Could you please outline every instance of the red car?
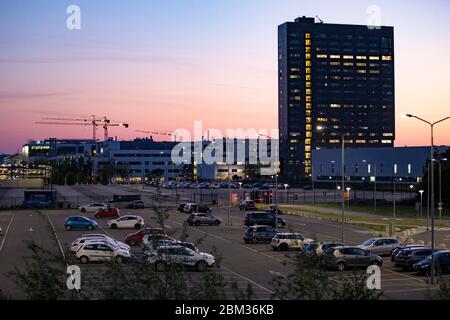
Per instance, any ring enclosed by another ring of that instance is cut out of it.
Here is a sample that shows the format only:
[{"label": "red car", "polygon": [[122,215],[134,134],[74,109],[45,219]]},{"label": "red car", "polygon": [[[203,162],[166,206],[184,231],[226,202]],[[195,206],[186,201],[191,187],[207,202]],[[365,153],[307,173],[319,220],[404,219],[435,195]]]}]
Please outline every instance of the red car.
[{"label": "red car", "polygon": [[95,218],[99,219],[102,218],[118,218],[120,215],[119,209],[111,207],[106,208],[108,209],[102,209],[98,210],[95,214]]},{"label": "red car", "polygon": [[135,233],[126,236],[125,240],[124,241],[125,243],[131,246],[137,246],[142,244],[144,236],[148,234],[155,234],[166,235],[166,233],[163,229],[159,228],[144,228]]}]

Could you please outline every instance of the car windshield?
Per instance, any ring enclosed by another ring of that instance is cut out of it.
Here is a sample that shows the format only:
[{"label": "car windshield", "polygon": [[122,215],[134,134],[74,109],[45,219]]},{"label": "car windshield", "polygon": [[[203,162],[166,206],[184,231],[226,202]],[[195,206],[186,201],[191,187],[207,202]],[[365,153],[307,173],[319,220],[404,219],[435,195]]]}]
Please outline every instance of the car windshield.
[{"label": "car windshield", "polygon": [[365,240],[367,241],[363,242],[363,245],[368,246],[374,243],[375,241],[375,239],[368,239],[370,240]]}]

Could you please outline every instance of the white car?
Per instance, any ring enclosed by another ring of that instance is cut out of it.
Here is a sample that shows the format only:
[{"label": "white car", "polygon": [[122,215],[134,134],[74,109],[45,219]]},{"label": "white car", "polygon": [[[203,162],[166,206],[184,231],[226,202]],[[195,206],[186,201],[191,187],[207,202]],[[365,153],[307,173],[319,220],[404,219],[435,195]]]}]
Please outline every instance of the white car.
[{"label": "white car", "polygon": [[104,261],[108,260],[115,259],[120,263],[130,258],[131,256],[130,251],[124,250],[122,248],[116,247],[104,242],[97,242],[94,241],[85,243],[76,253],[76,256],[83,265],[89,262]]},{"label": "white car", "polygon": [[164,246],[150,252],[147,257],[147,261],[153,265],[157,271],[164,271],[167,265],[172,264],[180,264],[187,267],[195,267],[198,271],[202,272],[213,266],[215,262],[215,257],[209,254],[194,251],[186,247],[182,246],[170,245],[172,246]]},{"label": "white car", "polygon": [[110,220],[107,223],[107,227],[113,229],[121,228],[128,229],[132,228],[137,229],[141,229],[144,225],[144,220],[142,217],[134,215],[125,215],[116,219]]},{"label": "white car", "polygon": [[103,237],[104,236],[97,237],[93,237],[89,236],[91,237],[84,237],[78,238],[72,242],[72,243],[70,247],[71,252],[76,253],[77,251],[84,243],[89,242],[96,241],[109,243],[114,246],[118,246],[124,249],[125,250],[130,250],[131,248],[130,246],[107,236]]},{"label": "white car", "polygon": [[313,239],[305,239],[301,234],[297,233],[277,233],[273,238],[271,242],[271,246],[273,250],[287,251],[288,250],[299,250],[303,248],[307,244],[313,242]]},{"label": "white car", "polygon": [[89,212],[96,212],[101,209],[105,210],[109,207],[106,204],[102,203],[92,203],[90,204],[81,206],[78,208],[80,212],[84,213]]}]

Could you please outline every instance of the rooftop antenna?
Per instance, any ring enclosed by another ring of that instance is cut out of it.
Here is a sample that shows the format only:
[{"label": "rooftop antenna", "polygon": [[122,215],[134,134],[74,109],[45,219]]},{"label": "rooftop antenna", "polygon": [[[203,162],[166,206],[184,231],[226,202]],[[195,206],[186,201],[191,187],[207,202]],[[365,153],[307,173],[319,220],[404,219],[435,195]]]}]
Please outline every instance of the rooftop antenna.
[{"label": "rooftop antenna", "polygon": [[319,17],[318,15],[314,16],[319,20],[319,23],[323,23],[323,22]]}]

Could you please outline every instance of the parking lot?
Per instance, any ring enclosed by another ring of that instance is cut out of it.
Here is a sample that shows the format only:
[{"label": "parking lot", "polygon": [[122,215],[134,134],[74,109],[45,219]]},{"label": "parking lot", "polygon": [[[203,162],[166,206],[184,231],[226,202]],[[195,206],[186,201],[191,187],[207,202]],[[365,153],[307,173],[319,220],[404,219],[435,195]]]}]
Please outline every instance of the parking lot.
[{"label": "parking lot", "polygon": [[[250,282],[258,299],[269,299],[273,293],[269,283],[275,274],[286,275],[291,272],[291,267],[281,264],[286,258],[286,253],[273,251],[269,244],[245,244],[242,238],[244,230],[243,221],[244,212],[234,207],[229,213],[228,208],[214,207],[213,214],[225,222],[229,217],[233,225],[208,226],[188,227],[189,242],[194,242],[206,236],[199,246],[200,251],[209,252],[215,247],[223,257],[221,271],[229,282],[236,282],[244,289]],[[13,297],[20,298],[24,297],[6,275],[15,266],[23,266],[23,258],[27,253],[25,240],[33,240],[41,246],[58,251],[60,249],[51,238],[51,230],[48,225],[53,226],[59,243],[64,250],[76,238],[87,231],[65,231],[64,222],[68,216],[77,214],[76,210],[62,209],[64,210],[21,210],[0,212],[0,226],[3,232],[0,238],[0,288]],[[411,272],[404,272],[394,267],[387,256],[383,263],[381,280],[384,299],[424,299],[429,290],[435,290],[435,287],[427,284],[427,278]],[[288,223],[286,230],[298,232],[305,236],[322,240],[340,240],[341,225],[333,222],[297,216],[284,216]],[[126,188],[95,186],[79,186],[77,187],[64,187],[67,195],[76,195],[87,204],[92,196],[119,193],[137,193]],[[174,203],[165,227],[175,238],[179,237],[183,223],[188,215],[176,211]],[[345,225],[345,244],[352,245],[359,244],[370,237],[365,229],[353,226]],[[122,241],[126,235],[135,232],[131,230],[116,230],[106,229],[106,220],[99,220],[99,230],[93,232],[103,232],[118,240]],[[122,209],[121,214],[127,213],[140,215],[145,219],[146,225],[156,226],[152,209]],[[101,272],[102,266],[98,264],[82,265],[82,273]],[[141,247],[135,247],[131,250],[137,256],[142,255]],[[329,271],[330,277],[339,276],[339,272]],[[147,206],[151,204],[150,198],[145,200]],[[93,219],[93,213],[87,213],[86,216]],[[289,252],[288,255],[292,255],[296,252]]]}]

